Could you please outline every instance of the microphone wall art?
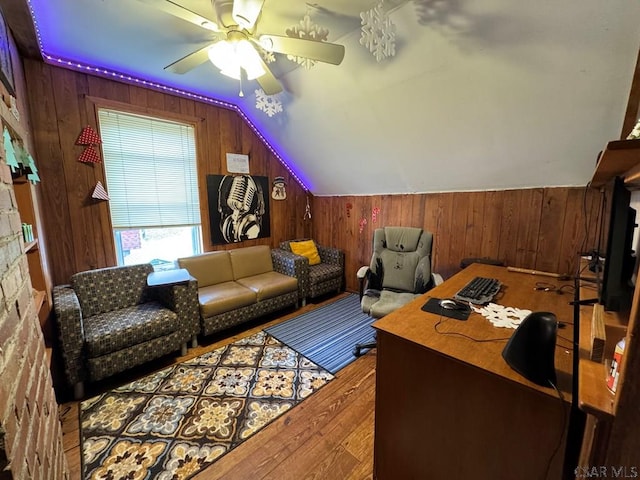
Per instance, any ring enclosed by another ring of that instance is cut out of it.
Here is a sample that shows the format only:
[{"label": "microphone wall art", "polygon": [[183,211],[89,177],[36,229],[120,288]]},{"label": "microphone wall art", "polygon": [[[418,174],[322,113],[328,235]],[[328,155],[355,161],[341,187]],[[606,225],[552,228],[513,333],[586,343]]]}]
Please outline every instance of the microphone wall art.
[{"label": "microphone wall art", "polygon": [[211,240],[212,245],[242,242],[242,241],[270,236],[269,197],[269,184],[268,177],[245,175],[207,175],[207,185]]}]

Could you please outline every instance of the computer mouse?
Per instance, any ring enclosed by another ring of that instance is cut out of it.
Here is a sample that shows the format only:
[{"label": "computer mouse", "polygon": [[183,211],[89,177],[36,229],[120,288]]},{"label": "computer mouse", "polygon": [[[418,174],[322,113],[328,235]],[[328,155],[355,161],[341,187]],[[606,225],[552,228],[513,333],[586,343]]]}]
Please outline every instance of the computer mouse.
[{"label": "computer mouse", "polygon": [[455,301],[451,299],[444,299],[440,300],[439,305],[443,308],[449,310],[466,310],[467,308],[468,307]]}]

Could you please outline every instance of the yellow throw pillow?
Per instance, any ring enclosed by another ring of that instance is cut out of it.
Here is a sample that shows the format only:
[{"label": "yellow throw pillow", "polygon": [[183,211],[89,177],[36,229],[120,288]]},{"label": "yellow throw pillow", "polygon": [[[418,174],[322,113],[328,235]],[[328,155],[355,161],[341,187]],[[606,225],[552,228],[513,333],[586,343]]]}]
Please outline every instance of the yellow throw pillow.
[{"label": "yellow throw pillow", "polygon": [[303,256],[307,257],[309,260],[309,265],[316,265],[322,263],[316,246],[313,240],[306,240],[308,241],[290,242],[290,247],[293,253]]}]

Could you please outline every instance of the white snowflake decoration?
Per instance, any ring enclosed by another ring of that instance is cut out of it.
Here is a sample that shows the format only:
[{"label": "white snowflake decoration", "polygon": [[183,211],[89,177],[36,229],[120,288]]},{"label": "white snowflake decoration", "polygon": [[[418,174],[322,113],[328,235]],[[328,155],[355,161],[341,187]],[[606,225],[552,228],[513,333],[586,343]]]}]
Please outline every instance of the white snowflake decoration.
[{"label": "white snowflake decoration", "polygon": [[527,316],[533,312],[528,310],[505,306],[492,303],[489,303],[488,305],[480,307],[472,306],[471,307],[475,312],[480,314],[486,318],[496,327],[511,328],[516,329]]},{"label": "white snowflake decoration", "polygon": [[[286,29],[286,33],[289,37],[298,38],[316,41],[327,41],[329,30],[314,24],[311,20],[309,13],[307,13],[299,23],[301,26],[296,26]],[[287,55],[287,58],[309,69],[314,66],[316,62],[310,59],[303,57],[299,57],[291,55]]]},{"label": "white snowflake decoration", "polygon": [[268,64],[272,63],[276,61],[276,58],[274,52],[269,51],[259,46],[254,44],[256,47],[258,51],[264,62]]},{"label": "white snowflake decoration", "polygon": [[395,26],[387,13],[383,11],[382,2],[374,8],[365,12],[360,13],[362,27],[361,32],[360,44],[366,47],[374,56],[379,63],[386,58],[395,56]]},{"label": "white snowflake decoration", "polygon": [[274,115],[283,111],[283,106],[279,99],[274,95],[268,95],[261,89],[255,89],[256,103],[256,109],[262,111],[270,117],[274,116]]}]

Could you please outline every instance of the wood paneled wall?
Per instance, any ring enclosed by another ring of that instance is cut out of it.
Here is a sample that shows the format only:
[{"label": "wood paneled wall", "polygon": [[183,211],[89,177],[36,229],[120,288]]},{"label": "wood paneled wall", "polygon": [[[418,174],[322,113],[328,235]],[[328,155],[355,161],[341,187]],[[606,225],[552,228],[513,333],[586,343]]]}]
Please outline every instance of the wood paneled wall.
[{"label": "wood paneled wall", "polygon": [[249,154],[251,175],[268,176],[271,182],[277,176],[283,176],[287,182],[287,200],[270,202],[271,222],[271,238],[242,242],[242,246],[261,244],[276,246],[283,240],[311,235],[311,221],[303,222],[306,194],[277,159],[236,112],[204,103],[49,65],[33,60],[25,60],[25,67],[36,156],[42,183],[42,212],[46,227],[46,241],[54,285],[67,283],[71,275],[79,271],[115,265],[117,261],[107,202],[92,200],[91,194],[98,180],[105,183],[103,164],[85,164],[77,160],[82,148],[74,144],[82,128],[89,125],[97,129],[96,105],[109,105],[135,112],[195,122],[197,131],[198,169],[202,215],[203,244],[206,251],[230,247],[224,246],[211,246],[207,200],[206,176],[210,174],[227,174],[225,152]]},{"label": "wood paneled wall", "polygon": [[[577,262],[577,252],[594,248],[599,234],[600,192],[581,188],[545,188],[499,191],[367,196],[310,197],[313,205],[312,222],[303,220],[306,194],[236,112],[156,91],[52,66],[33,60],[25,60],[25,67],[36,156],[42,179],[43,212],[53,284],[66,283],[74,272],[117,264],[107,203],[91,200],[91,193],[97,181],[105,182],[102,164],[86,164],[76,161],[83,148],[74,143],[84,125],[97,126],[95,103],[149,114],[196,122],[198,131],[198,157],[204,249],[211,250],[238,246],[210,246],[206,183],[206,174],[226,174],[225,152],[249,153],[252,175],[283,176],[287,181],[287,201],[271,201],[271,238],[246,242],[241,245],[266,244],[276,247],[281,240],[312,236],[320,243],[345,250],[347,290],[357,291],[356,275],[357,268],[370,262],[373,228],[388,225],[420,226],[434,233],[433,265],[435,271],[447,278],[459,270],[460,260],[467,257],[486,257],[500,260],[508,265],[560,273],[574,273]],[[379,212],[374,222],[372,212],[377,208]],[[365,222],[360,233],[360,221]]]},{"label": "wood paneled wall", "polygon": [[[357,291],[356,271],[362,266],[369,264],[371,257],[373,229],[391,225],[421,227],[434,233],[433,270],[446,279],[460,270],[460,262],[463,258],[476,257],[498,259],[507,265],[550,272],[574,274],[579,252],[592,250],[597,244],[601,195],[597,190],[581,188],[537,188],[531,189],[496,191],[369,196],[314,197],[313,202],[313,229],[316,241],[321,244],[335,246],[345,251],[345,272],[347,289]],[[374,222],[374,209],[380,209]],[[360,232],[361,221],[364,225]]]}]

